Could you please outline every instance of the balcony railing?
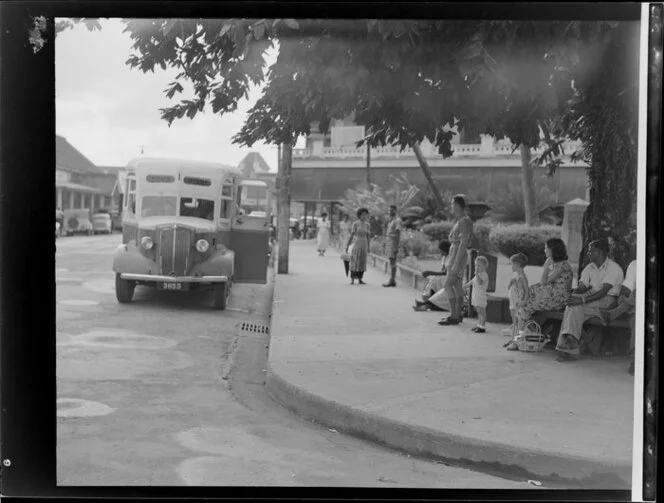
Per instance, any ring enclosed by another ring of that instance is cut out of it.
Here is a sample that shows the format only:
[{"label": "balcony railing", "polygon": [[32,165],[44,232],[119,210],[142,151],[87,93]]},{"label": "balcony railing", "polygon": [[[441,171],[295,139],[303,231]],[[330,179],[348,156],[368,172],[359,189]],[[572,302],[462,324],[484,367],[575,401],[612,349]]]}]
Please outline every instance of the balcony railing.
[{"label": "balcony railing", "polygon": [[[514,149],[510,142],[501,141],[491,144],[487,143],[481,144],[460,144],[452,145],[453,156],[457,158],[466,157],[518,157],[520,153],[519,149]],[[293,158],[298,159],[319,158],[332,159],[355,159],[366,158],[366,147],[342,146],[340,147],[328,147],[297,149],[293,149]],[[383,158],[390,158],[394,159],[416,157],[411,147],[403,150],[397,146],[373,147],[370,154],[372,159]],[[423,155],[427,158],[443,158],[432,144],[423,143],[421,147]],[[580,146],[580,142],[567,141],[563,145],[565,154],[569,155]],[[533,156],[540,155],[546,148],[542,146],[532,151]]]}]

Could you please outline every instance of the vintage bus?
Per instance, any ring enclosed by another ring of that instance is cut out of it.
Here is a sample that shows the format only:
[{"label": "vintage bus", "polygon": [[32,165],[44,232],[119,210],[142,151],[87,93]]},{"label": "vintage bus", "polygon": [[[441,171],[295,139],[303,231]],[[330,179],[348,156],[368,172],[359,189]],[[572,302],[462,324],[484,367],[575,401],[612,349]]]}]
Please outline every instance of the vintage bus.
[{"label": "vintage bus", "polygon": [[141,158],[128,162],[123,209],[123,242],[115,252],[113,263],[117,300],[121,303],[131,302],[137,285],[176,291],[203,289],[212,291],[214,309],[225,310],[232,283],[266,283],[269,248],[270,194],[265,182],[242,179],[241,172],[213,163],[167,159]]}]

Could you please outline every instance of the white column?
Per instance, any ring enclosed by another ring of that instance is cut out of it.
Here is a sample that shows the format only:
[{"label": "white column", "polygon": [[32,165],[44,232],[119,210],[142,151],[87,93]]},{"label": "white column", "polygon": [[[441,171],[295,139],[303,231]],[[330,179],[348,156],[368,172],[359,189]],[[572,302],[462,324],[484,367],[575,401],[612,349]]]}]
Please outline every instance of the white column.
[{"label": "white column", "polygon": [[317,157],[322,157],[323,151],[323,141],[315,140],[313,141],[312,150],[312,155],[316,156]]},{"label": "white column", "polygon": [[70,202],[69,207],[70,209],[74,209],[75,207],[75,195],[74,191],[70,189],[69,195],[70,197]]},{"label": "white column", "polygon": [[488,135],[480,135],[481,139],[480,154],[482,156],[486,156],[488,157],[494,155],[494,140],[492,136]]},{"label": "white column", "polygon": [[63,196],[63,190],[62,188],[58,188],[56,189],[57,195],[57,208],[62,209],[63,201],[62,202]]}]

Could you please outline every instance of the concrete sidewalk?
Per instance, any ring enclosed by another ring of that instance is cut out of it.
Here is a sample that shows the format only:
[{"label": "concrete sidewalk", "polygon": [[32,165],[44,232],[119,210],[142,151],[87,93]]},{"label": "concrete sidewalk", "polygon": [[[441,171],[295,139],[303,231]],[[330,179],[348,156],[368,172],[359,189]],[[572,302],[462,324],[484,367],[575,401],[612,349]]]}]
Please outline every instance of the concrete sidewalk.
[{"label": "concrete sidewalk", "polygon": [[486,335],[470,332],[476,320],[466,319],[460,327],[441,327],[436,323],[444,313],[418,313],[411,309],[416,292],[411,287],[381,288],[387,278],[371,269],[365,275],[366,286],[350,286],[337,251],[331,249],[323,259],[317,255],[313,241],[291,241],[289,275],[277,275],[273,310],[267,386],[272,396],[296,412],[326,425],[412,454],[436,457],[450,463],[524,479],[536,479],[551,487],[630,488],[632,457],[633,377],[626,373],[627,360],[620,358],[557,363],[551,350],[540,353],[508,352],[501,347],[507,338],[499,333],[504,326],[488,324]]}]

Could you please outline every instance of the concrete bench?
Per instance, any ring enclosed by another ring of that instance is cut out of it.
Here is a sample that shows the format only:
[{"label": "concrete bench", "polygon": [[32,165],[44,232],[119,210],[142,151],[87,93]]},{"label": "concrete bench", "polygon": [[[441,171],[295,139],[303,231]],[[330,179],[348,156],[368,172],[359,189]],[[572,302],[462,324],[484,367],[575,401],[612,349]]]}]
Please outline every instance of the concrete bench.
[{"label": "concrete bench", "polygon": [[[627,313],[622,315],[607,325],[601,319],[594,317],[589,319],[584,322],[584,328],[597,327],[603,335],[607,335],[604,330],[608,328],[618,329],[611,332],[611,338],[609,343],[611,348],[607,353],[613,353],[617,350],[619,352],[626,349],[621,350],[618,341],[631,337],[632,315]],[[540,325],[542,332],[545,332],[547,327],[551,322],[562,321],[564,313],[561,309],[561,311],[542,311],[533,313],[533,319]],[[557,334],[550,334],[551,338],[550,344],[552,347],[556,344]],[[597,351],[600,351],[598,346]]]},{"label": "concrete bench", "polygon": [[[598,326],[610,328],[614,328],[631,329],[631,315],[627,314],[624,314],[606,325],[601,319],[594,317],[586,320],[585,324],[594,326]],[[562,321],[564,312],[565,311],[541,311],[533,313],[533,319],[542,327],[547,323],[551,321]]]}]

